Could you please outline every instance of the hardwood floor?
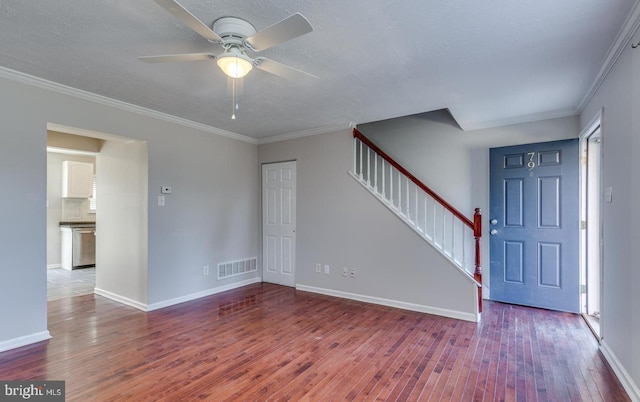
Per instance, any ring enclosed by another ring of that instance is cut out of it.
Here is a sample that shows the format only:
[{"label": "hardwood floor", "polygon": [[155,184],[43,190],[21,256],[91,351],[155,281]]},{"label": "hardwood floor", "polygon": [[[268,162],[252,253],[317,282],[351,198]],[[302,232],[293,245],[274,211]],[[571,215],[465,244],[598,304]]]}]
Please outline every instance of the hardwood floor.
[{"label": "hardwood floor", "polygon": [[485,303],[483,321],[478,324],[307,293],[271,284],[257,284],[145,314],[93,294],[49,302],[49,328],[54,339],[0,354],[0,380],[66,380],[67,401],[188,401],[192,400],[231,401],[299,400],[312,401],[361,400],[406,401],[630,401],[600,353],[595,340],[580,316],[489,302]]}]

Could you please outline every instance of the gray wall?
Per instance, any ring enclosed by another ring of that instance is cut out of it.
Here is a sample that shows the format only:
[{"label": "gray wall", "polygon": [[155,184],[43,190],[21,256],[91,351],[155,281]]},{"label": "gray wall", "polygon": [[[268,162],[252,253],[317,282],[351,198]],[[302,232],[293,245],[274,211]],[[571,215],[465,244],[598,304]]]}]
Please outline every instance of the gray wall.
[{"label": "gray wall", "polygon": [[[149,142],[150,161],[149,212],[149,303],[151,304],[216,287],[229,285],[249,277],[260,278],[261,272],[217,281],[217,263],[260,256],[258,246],[261,230],[259,214],[260,202],[260,178],[256,145],[204,133],[192,132],[187,138],[171,130],[154,133],[154,140]],[[161,186],[172,186],[172,193],[166,196],[166,207],[157,207],[157,200]],[[210,274],[203,277],[203,268],[206,264],[210,266]]]},{"label": "gray wall", "polygon": [[[248,141],[239,141],[139,113],[67,95],[22,82],[23,78],[9,79],[4,71],[0,79],[0,184],[4,190],[0,202],[0,220],[5,228],[0,236],[0,272],[2,276],[0,283],[0,349],[47,337],[46,266],[46,169],[47,123],[54,123],[148,142],[148,206],[148,280],[145,304],[149,305],[173,301],[260,278],[260,272],[218,281],[215,274],[216,263],[257,256],[260,229],[258,216],[260,195],[256,145]],[[157,195],[162,185],[172,185],[174,193],[167,198],[167,207],[157,207]],[[203,276],[203,264],[211,265],[211,275]]]},{"label": "gray wall", "polygon": [[[581,125],[584,129],[602,110],[602,140],[604,172],[603,186],[613,188],[612,203],[604,203],[603,232],[604,249],[602,319],[603,351],[626,384],[635,383],[635,397],[640,400],[640,312],[640,266],[635,249],[638,245],[638,228],[640,224],[640,181],[638,177],[640,166],[640,49],[633,50],[629,44],[581,115]],[[637,43],[640,39],[640,34],[636,33],[632,42]]]},{"label": "gray wall", "polygon": [[[352,166],[352,138],[350,129],[337,132],[261,145],[259,147],[259,162],[264,163],[291,160],[297,160],[297,225],[296,285],[324,293],[406,307],[469,319],[475,315],[474,285],[448,262],[354,180],[348,173]],[[315,264],[329,264],[332,272],[328,275],[315,272]],[[343,267],[356,269],[356,278],[344,277],[340,274]]]},{"label": "gray wall", "polygon": [[359,130],[405,167],[469,218],[473,217],[474,208],[480,207],[483,212],[483,228],[482,259],[484,292],[483,297],[488,298],[490,294],[489,283],[489,244],[488,239],[489,183],[489,148],[495,147],[549,141],[568,138],[576,138],[579,133],[577,116],[547,120],[465,132],[460,129],[446,110],[372,123],[357,125]]}]

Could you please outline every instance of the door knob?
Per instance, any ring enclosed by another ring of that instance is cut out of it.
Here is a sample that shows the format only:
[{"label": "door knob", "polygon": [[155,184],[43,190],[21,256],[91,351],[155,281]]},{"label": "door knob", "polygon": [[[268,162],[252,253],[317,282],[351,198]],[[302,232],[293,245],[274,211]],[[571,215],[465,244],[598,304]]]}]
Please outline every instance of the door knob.
[{"label": "door knob", "polygon": [[495,229],[493,229],[490,231],[490,235],[492,235],[492,236],[497,234],[499,232]]}]

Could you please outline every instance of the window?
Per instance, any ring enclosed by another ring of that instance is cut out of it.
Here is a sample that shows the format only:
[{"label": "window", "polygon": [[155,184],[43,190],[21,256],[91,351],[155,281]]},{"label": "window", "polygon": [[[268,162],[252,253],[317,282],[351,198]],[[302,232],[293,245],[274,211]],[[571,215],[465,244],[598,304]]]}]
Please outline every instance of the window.
[{"label": "window", "polygon": [[96,213],[96,177],[94,173],[92,183],[92,196],[89,200],[89,212],[92,213]]}]

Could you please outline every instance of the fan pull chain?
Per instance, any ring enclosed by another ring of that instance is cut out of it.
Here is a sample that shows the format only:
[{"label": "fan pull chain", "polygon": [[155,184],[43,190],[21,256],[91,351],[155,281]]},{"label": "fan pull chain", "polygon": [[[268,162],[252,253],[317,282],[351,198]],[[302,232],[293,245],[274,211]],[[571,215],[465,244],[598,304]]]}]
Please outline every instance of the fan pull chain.
[{"label": "fan pull chain", "polygon": [[235,87],[236,79],[234,78],[232,78],[232,114],[231,119],[234,120],[236,119],[235,110],[237,107],[237,106],[235,98]]}]

